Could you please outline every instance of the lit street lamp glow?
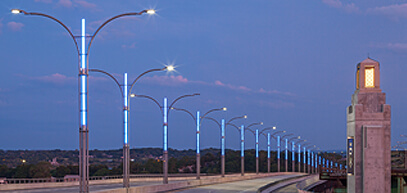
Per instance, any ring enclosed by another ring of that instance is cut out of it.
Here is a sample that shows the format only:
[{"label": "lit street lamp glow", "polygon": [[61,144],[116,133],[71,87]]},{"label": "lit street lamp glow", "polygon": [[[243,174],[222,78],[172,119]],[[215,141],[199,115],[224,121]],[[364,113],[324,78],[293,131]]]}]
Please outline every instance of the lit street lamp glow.
[{"label": "lit street lamp glow", "polygon": [[148,9],[150,10],[146,10],[146,13],[152,15],[156,13],[157,12],[153,9]]},{"label": "lit street lamp glow", "polygon": [[21,12],[21,10],[17,9],[13,9],[12,8],[11,13],[16,14],[22,13]]}]

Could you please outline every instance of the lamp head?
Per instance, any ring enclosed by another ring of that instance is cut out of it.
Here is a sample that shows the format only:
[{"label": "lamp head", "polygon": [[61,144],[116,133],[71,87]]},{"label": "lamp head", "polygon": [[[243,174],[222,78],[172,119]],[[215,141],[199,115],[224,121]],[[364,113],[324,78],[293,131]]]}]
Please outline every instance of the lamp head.
[{"label": "lamp head", "polygon": [[227,108],[225,107],[222,108],[223,111],[227,111]]},{"label": "lamp head", "polygon": [[263,125],[263,122],[260,122],[260,125]]},{"label": "lamp head", "polygon": [[137,95],[133,94],[130,94],[130,97],[135,97]]},{"label": "lamp head", "polygon": [[175,67],[172,65],[168,65],[167,67],[166,65],[166,69],[169,73],[170,72],[175,70]]},{"label": "lamp head", "polygon": [[276,130],[276,127],[275,126],[271,129]]},{"label": "lamp head", "polygon": [[13,9],[12,8],[11,13],[16,14],[18,14],[22,12],[21,10],[17,9]]},{"label": "lamp head", "polygon": [[243,118],[247,119],[247,115],[244,115]]},{"label": "lamp head", "polygon": [[146,10],[146,13],[150,15],[152,15],[156,13],[157,12],[153,9],[150,9]]}]

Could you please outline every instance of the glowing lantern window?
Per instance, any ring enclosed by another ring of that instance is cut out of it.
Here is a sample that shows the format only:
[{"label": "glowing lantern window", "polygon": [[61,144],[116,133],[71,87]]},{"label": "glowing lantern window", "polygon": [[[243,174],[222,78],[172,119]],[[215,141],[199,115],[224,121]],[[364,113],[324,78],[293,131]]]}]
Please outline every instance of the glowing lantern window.
[{"label": "glowing lantern window", "polygon": [[365,86],[366,88],[370,88],[374,87],[374,68],[366,68],[365,71]]}]

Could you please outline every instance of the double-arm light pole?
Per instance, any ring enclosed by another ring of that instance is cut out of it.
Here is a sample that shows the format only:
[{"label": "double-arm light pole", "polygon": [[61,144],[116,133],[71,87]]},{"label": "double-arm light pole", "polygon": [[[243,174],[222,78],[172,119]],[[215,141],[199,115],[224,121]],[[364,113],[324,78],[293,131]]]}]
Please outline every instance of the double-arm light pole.
[{"label": "double-arm light pole", "polygon": [[[204,114],[203,116],[200,116],[200,111],[197,111],[196,116],[196,117],[189,111],[185,109],[172,107],[172,109],[185,112],[189,114],[192,118],[196,124],[196,176],[197,174],[196,179],[200,179],[200,166],[201,168],[200,159],[200,134],[201,120],[202,120],[210,117],[207,117],[208,114],[217,111],[225,111],[228,109],[225,107],[216,109],[212,109],[205,113]],[[215,122],[218,124],[219,124],[216,120]]]},{"label": "double-arm light pole", "polygon": [[[214,122],[218,125],[221,130],[221,176],[224,177],[225,175],[225,128],[229,125],[231,125],[237,127],[231,123],[233,121],[238,119],[242,119],[242,118],[246,119],[248,117],[245,115],[242,116],[234,117],[229,120],[226,123],[225,119],[222,119],[220,124],[216,119],[215,119],[211,117],[205,117],[203,118],[211,120]],[[178,109],[176,110],[181,110],[186,112],[191,115],[193,114],[184,109]]]},{"label": "double-arm light pole", "polygon": [[131,97],[137,97],[149,99],[153,101],[160,109],[162,111],[163,117],[163,182],[164,184],[168,184],[168,116],[171,109],[173,109],[173,105],[178,101],[182,99],[187,97],[191,97],[200,95],[199,93],[195,93],[193,94],[183,95],[177,98],[169,105],[168,106],[168,101],[167,97],[164,97],[163,106],[160,105],[160,104],[157,100],[150,96],[146,95],[141,95],[131,94]]},{"label": "double-arm light pole", "polygon": [[[48,18],[60,24],[69,34],[74,42],[77,52],[78,56],[79,70],[79,76],[78,76],[80,84],[79,87],[79,98],[80,102],[79,111],[79,143],[80,148],[79,153],[79,165],[80,187],[80,192],[85,193],[89,192],[89,139],[88,116],[87,90],[88,90],[87,84],[89,64],[89,52],[93,41],[96,36],[101,29],[106,25],[112,21],[119,18],[127,16],[134,16],[141,15],[145,13],[149,14],[153,14],[156,12],[153,10],[144,10],[140,12],[134,12],[117,15],[107,20],[99,26],[95,32],[91,36],[87,36],[85,30],[85,19],[81,19],[81,36],[74,36],[70,29],[63,23],[59,20],[52,16],[43,13],[31,12],[27,12],[23,10],[19,9],[13,9],[10,11],[14,14],[21,14],[33,16],[38,16]],[[87,48],[86,47],[86,38],[88,38],[90,37]],[[80,48],[77,38],[80,38]]]},{"label": "double-arm light pole", "polygon": [[142,73],[129,85],[128,84],[127,73],[124,73],[123,78],[123,84],[121,85],[117,79],[111,74],[105,71],[97,69],[89,69],[90,72],[97,72],[102,73],[110,77],[117,85],[121,91],[121,95],[123,99],[123,188],[130,188],[129,178],[130,168],[130,152],[128,140],[128,132],[129,120],[128,122],[130,101],[128,97],[133,87],[138,80],[143,76],[149,73],[159,71],[173,71],[175,67],[171,66],[165,66],[167,67],[156,69],[151,69]]}]

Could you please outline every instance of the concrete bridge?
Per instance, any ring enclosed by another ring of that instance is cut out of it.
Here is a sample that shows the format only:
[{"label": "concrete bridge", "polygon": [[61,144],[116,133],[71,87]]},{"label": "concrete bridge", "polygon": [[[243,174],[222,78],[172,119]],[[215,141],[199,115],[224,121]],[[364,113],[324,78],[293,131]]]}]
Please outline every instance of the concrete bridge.
[{"label": "concrete bridge", "polygon": [[[230,174],[223,177],[219,175],[213,176],[202,176],[199,180],[194,177],[188,176],[170,177],[169,184],[162,184],[160,177],[142,178],[132,178],[130,181],[130,189],[123,188],[122,179],[94,180],[90,181],[90,192],[101,193],[126,193],[169,192],[182,192],[186,193],[193,192],[217,192],[221,193],[238,192],[271,192],[289,186],[294,186],[293,192],[297,192],[297,184],[301,182],[309,184],[310,180],[314,183],[319,181],[319,175],[310,175],[305,173],[283,172],[275,172],[273,173],[248,173],[242,177],[240,174]],[[15,184],[0,184],[0,192],[17,193],[45,193],[49,192],[70,193],[79,192],[79,182],[49,182],[45,183]]]}]

